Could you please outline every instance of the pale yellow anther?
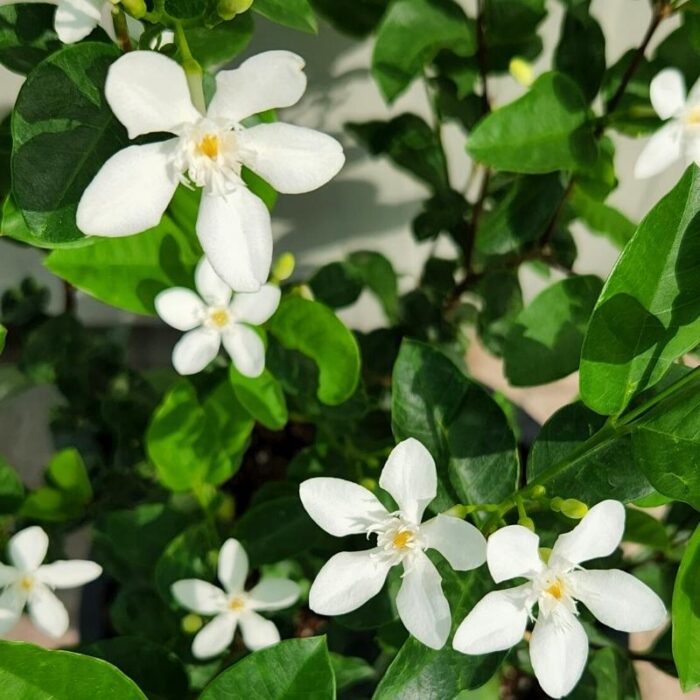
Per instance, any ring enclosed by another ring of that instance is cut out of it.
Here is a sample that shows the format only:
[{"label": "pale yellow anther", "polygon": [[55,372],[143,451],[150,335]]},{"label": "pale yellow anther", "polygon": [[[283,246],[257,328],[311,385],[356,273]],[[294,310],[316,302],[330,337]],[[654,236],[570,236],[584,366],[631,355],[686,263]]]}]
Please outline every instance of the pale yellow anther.
[{"label": "pale yellow anther", "polygon": [[228,324],[230,319],[228,312],[224,309],[217,309],[210,312],[210,319],[213,324],[214,325],[219,328],[222,328]]},{"label": "pale yellow anther", "polygon": [[410,531],[403,531],[398,534],[394,537],[392,542],[393,546],[397,549],[406,549],[414,537]]},{"label": "pale yellow anther", "polygon": [[20,587],[26,591],[30,591],[34,586],[34,579],[30,576],[24,576],[20,581]]},{"label": "pale yellow anther", "polygon": [[213,159],[217,157],[219,153],[219,140],[218,136],[210,134],[206,134],[198,144],[197,148],[201,154],[206,156],[211,159]]},{"label": "pale yellow anther", "polygon": [[555,582],[544,591],[558,600],[562,599],[563,593],[563,588],[560,581]]},{"label": "pale yellow anther", "polygon": [[228,607],[232,611],[239,611],[243,609],[245,605],[245,603],[243,599],[239,597],[235,597],[230,600]]},{"label": "pale yellow anther", "polygon": [[685,117],[685,121],[687,125],[694,126],[700,126],[700,105],[692,108],[686,113]]}]

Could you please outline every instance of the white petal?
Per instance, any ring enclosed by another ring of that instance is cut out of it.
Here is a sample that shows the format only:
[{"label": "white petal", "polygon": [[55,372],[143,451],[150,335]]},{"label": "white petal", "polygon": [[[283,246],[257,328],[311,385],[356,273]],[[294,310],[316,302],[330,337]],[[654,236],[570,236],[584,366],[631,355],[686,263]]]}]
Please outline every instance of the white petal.
[{"label": "white petal", "polygon": [[477,603],[460,625],[455,633],[453,647],[464,654],[479,655],[508,649],[516,645],[522,639],[526,629],[528,618],[528,609],[525,602],[529,589],[529,584],[502,591],[494,591],[489,593]]},{"label": "white petal", "polygon": [[46,533],[40,526],[32,526],[17,533],[9,540],[8,551],[10,563],[22,572],[32,572],[36,571],[46,557],[49,541]]},{"label": "white petal", "polygon": [[413,556],[409,566],[405,568],[401,587],[395,599],[399,616],[407,630],[422,643],[431,648],[436,649],[442,648],[447,640],[451,626],[451,616],[448,602],[442,590],[440,574],[425,553],[419,550]]},{"label": "white petal", "polygon": [[17,580],[22,574],[14,567],[10,566],[0,563],[0,588],[1,588],[10,584]]},{"label": "white petal", "polygon": [[226,596],[221,589],[208,582],[197,579],[184,579],[173,583],[171,587],[172,594],[179,604],[192,611],[204,615],[216,615],[226,607]]},{"label": "white petal", "polygon": [[216,272],[236,292],[256,292],[267,281],[272,259],[272,237],[269,211],[263,202],[246,188],[241,187],[233,192],[222,196],[203,194],[196,227],[200,242],[209,261]]},{"label": "white petal", "polygon": [[435,549],[447,559],[453,569],[460,571],[470,570],[481,566],[486,560],[486,541],[480,531],[471,524],[458,518],[440,514],[422,525],[420,529],[421,533],[426,539],[428,547]]},{"label": "white petal", "polygon": [[335,139],[319,131],[278,122],[258,125],[243,131],[239,136],[242,161],[252,170],[264,179],[278,192],[288,194],[298,194],[313,191],[330,181],[342,168],[345,158],[341,144]]},{"label": "white petal", "polygon": [[221,335],[213,329],[199,328],[186,333],[174,347],[172,355],[173,366],[180,375],[187,375],[196,374],[205,368],[216,356],[219,350],[221,342]]},{"label": "white petal", "polygon": [[230,307],[230,313],[235,320],[254,325],[260,325],[269,320],[278,308],[281,296],[281,290],[276,285],[264,284],[258,292],[236,294]]},{"label": "white petal", "polygon": [[101,18],[101,10],[104,0],[60,0],[56,12],[54,22],[55,31],[62,43],[69,44],[77,42],[88,36],[97,25]]},{"label": "white petal", "polygon": [[56,639],[62,637],[67,631],[69,627],[69,619],[67,611],[63,604],[48,587],[39,584],[34,586],[28,601],[28,609],[30,618],[37,629],[49,636]]},{"label": "white petal", "polygon": [[151,51],[133,51],[122,56],[110,67],[105,86],[107,100],[115,115],[126,128],[131,139],[140,135],[157,132],[177,132],[183,125],[197,121],[202,116],[192,104],[184,70],[177,62],[157,52]]},{"label": "white petal", "polygon": [[682,147],[683,128],[680,122],[673,120],[664,126],[651,137],[636,162],[634,172],[634,176],[638,179],[650,178],[667,169],[670,165],[681,157]]},{"label": "white petal", "polygon": [[333,477],[317,477],[304,481],[299,487],[300,496],[303,506],[317,525],[332,535],[340,537],[352,534],[366,533],[369,527],[388,516],[387,510],[369,490],[353,482]]},{"label": "white petal", "polygon": [[380,550],[376,548],[371,550],[352,552],[341,552],[333,556],[321,569],[311,587],[309,595],[309,606],[315,612],[322,615],[341,615],[355,610],[377,594],[382,588],[390,567],[387,561],[376,556]]},{"label": "white petal", "polygon": [[225,349],[231,358],[235,367],[242,375],[253,378],[260,376],[265,368],[265,347],[261,338],[254,330],[242,324],[234,324],[224,331],[222,338]]},{"label": "white petal", "polygon": [[624,632],[638,632],[655,630],[667,620],[667,612],[661,599],[646,585],[630,574],[619,570],[584,570],[572,572],[571,576],[574,582],[574,597],[582,602],[598,620],[609,627]]},{"label": "white petal", "polygon": [[607,500],[599,503],[589,510],[585,516],[573,530],[558,537],[553,548],[552,557],[556,557],[572,564],[576,564],[593,559],[608,556],[613,553],[620,543],[623,535],[625,520],[625,512],[623,504],[614,500]]},{"label": "white petal", "polygon": [[178,176],[169,162],[176,143],[175,139],[141,146],[131,146],[116,153],[102,167],[83,194],[78,206],[76,219],[78,228],[87,235],[118,237],[139,233],[158,225],[178,185]]},{"label": "white petal", "polygon": [[19,619],[22,611],[26,602],[26,596],[20,588],[13,586],[0,593],[0,635],[4,634],[15,626]]},{"label": "white petal", "polygon": [[193,640],[192,651],[193,655],[199,659],[206,659],[220,654],[230,646],[233,640],[238,619],[237,615],[229,613],[225,613],[219,615],[201,629]]},{"label": "white petal", "polygon": [[209,306],[223,307],[228,305],[231,299],[232,291],[228,284],[221,279],[216,273],[205,256],[198,263],[195,273],[195,285],[199,293]]},{"label": "white petal", "polygon": [[237,123],[247,117],[272,109],[288,107],[296,104],[305,92],[307,81],[304,72],[304,59],[288,51],[268,51],[249,58],[238,69],[219,72],[216,77],[216,93],[208,108],[208,117],[224,118]]},{"label": "white petal", "polygon": [[519,525],[511,525],[498,530],[490,536],[487,545],[487,560],[489,570],[495,582],[499,583],[506,580],[519,577],[530,578],[542,569],[543,564],[539,554],[539,537],[529,529]]},{"label": "white petal", "polygon": [[540,615],[533,630],[530,646],[530,658],[537,679],[542,688],[550,697],[559,698],[568,694],[578,682],[584,670],[588,654],[588,640],[584,630],[577,618],[562,605],[559,605],[553,613],[547,616]]},{"label": "white petal", "polygon": [[246,647],[252,651],[268,647],[280,641],[280,634],[275,624],[252,611],[246,611],[240,617],[240,623],[243,640]]},{"label": "white petal", "polygon": [[249,593],[249,603],[254,610],[275,610],[287,608],[295,603],[299,596],[299,587],[295,582],[288,579],[269,577],[261,580]]},{"label": "white petal", "polygon": [[188,289],[179,287],[164,290],[155,297],[155,309],[161,319],[170,326],[180,331],[188,331],[201,326],[206,312],[205,305],[198,295]]},{"label": "white petal", "polygon": [[683,111],[686,101],[686,90],[684,78],[680,71],[674,68],[668,68],[658,73],[650,83],[650,99],[655,111],[662,120],[677,116]]},{"label": "white petal", "polygon": [[85,560],[74,560],[66,561],[60,560],[47,565],[41,566],[36,573],[37,578],[42,582],[53,588],[63,589],[64,588],[72,588],[82,586],[98,578],[102,573],[102,567],[94,562]]},{"label": "white petal", "polygon": [[380,476],[379,485],[393,497],[405,518],[415,523],[420,523],[426,506],[435,498],[437,491],[437,477],[435,463],[425,446],[416,439],[408,438],[397,445],[390,454]]},{"label": "white petal", "polygon": [[219,554],[218,563],[218,576],[219,580],[227,592],[232,593],[238,593],[242,591],[248,574],[249,566],[249,562],[247,554],[240,542],[230,537],[222,546]]}]

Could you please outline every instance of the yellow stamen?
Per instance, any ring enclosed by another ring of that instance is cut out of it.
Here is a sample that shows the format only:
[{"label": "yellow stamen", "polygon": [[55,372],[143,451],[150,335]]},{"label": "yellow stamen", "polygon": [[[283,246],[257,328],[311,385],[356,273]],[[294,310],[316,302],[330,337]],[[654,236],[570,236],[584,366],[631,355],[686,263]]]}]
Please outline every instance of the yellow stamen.
[{"label": "yellow stamen", "polygon": [[237,597],[232,599],[229,603],[229,609],[233,611],[239,611],[243,609],[245,604],[243,598]]},{"label": "yellow stamen", "polygon": [[32,589],[34,585],[34,579],[30,576],[24,576],[20,581],[20,586],[23,590],[28,591]]},{"label": "yellow stamen", "polygon": [[700,125],[700,105],[692,108],[687,112],[685,116],[685,120],[686,124],[693,126]]},{"label": "yellow stamen", "polygon": [[200,153],[211,159],[217,158],[219,151],[219,138],[215,135],[207,134],[200,142],[197,147]]},{"label": "yellow stamen", "polygon": [[213,324],[218,327],[221,328],[227,325],[229,321],[229,315],[227,311],[223,309],[219,309],[211,312],[210,314],[210,318]]},{"label": "yellow stamen", "polygon": [[558,581],[555,582],[544,591],[548,593],[558,600],[562,599],[563,593],[562,584]]},{"label": "yellow stamen", "polygon": [[392,543],[395,548],[400,549],[405,549],[413,539],[412,533],[409,531],[403,531],[396,535],[393,539]]}]

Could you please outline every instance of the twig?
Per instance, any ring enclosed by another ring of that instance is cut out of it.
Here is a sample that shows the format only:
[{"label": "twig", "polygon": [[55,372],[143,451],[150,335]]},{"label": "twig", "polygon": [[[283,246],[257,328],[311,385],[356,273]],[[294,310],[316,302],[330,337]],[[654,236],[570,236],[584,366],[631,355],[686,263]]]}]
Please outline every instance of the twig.
[{"label": "twig", "polygon": [[120,8],[114,7],[112,11],[112,21],[117,41],[120,48],[123,52],[128,52],[132,50],[132,45],[128,30],[128,27],[125,12]]}]

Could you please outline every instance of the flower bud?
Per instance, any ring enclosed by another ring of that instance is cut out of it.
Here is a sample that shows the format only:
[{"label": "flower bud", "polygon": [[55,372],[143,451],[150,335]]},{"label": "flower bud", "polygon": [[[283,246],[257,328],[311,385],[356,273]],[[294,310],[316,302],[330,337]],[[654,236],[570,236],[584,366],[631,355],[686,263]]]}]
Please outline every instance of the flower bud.
[{"label": "flower bud", "polygon": [[553,549],[545,547],[539,547],[539,553],[540,557],[545,564],[548,563],[551,556]]},{"label": "flower bud", "polygon": [[181,628],[185,634],[193,635],[201,629],[203,622],[202,618],[197,614],[191,613],[182,618],[181,623]]},{"label": "flower bud", "polygon": [[225,20],[231,20],[238,14],[242,13],[248,10],[253,3],[253,0],[219,0],[217,7],[217,12],[220,17]]},{"label": "flower bud", "polygon": [[518,519],[518,524],[534,532],[535,530],[535,524],[533,520],[529,517],[525,516]]},{"label": "flower bud", "polygon": [[550,500],[550,507],[552,511],[556,512],[560,512],[564,499],[563,499],[559,497],[556,497]]},{"label": "flower bud", "polygon": [[121,0],[121,3],[124,9],[132,16],[137,19],[139,19],[145,16],[147,12],[147,8],[145,0]]},{"label": "flower bud", "polygon": [[287,252],[278,257],[272,268],[271,281],[277,283],[285,281],[291,277],[295,269],[295,256],[291,253]]},{"label": "flower bud", "polygon": [[537,485],[532,487],[530,491],[530,496],[535,499],[540,498],[546,495],[546,487],[542,485]]},{"label": "flower bud", "polygon": [[368,477],[364,477],[366,478],[361,479],[360,484],[367,489],[373,492],[377,490],[378,482],[374,478]]},{"label": "flower bud", "polygon": [[534,82],[534,73],[531,64],[523,59],[515,56],[510,62],[509,67],[509,71],[515,80],[523,86],[528,87]]},{"label": "flower bud", "polygon": [[228,494],[222,494],[221,500],[217,508],[215,515],[218,520],[225,523],[233,521],[236,511],[234,498]]},{"label": "flower bud", "polygon": [[572,519],[581,519],[587,514],[588,510],[587,505],[575,499],[567,499],[562,502],[560,508],[561,512],[566,516]]}]

